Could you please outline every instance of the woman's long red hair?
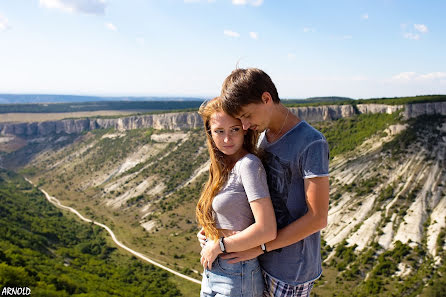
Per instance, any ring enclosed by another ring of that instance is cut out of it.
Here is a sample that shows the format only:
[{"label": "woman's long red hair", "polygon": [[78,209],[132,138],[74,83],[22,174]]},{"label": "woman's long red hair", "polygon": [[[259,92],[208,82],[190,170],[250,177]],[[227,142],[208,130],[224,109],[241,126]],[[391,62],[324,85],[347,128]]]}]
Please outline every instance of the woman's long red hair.
[{"label": "woman's long red hair", "polygon": [[[203,120],[206,136],[206,142],[210,157],[209,178],[203,189],[196,207],[196,215],[199,225],[203,227],[207,238],[214,240],[219,237],[215,222],[215,219],[212,204],[214,198],[226,183],[228,179],[233,164],[229,164],[226,159],[224,154],[216,147],[212,137],[210,123],[212,115],[218,112],[224,112],[222,106],[220,98],[217,97],[201,105],[199,113]],[[258,138],[258,133],[249,129],[244,137],[244,148],[251,153],[256,153],[256,146]]]}]

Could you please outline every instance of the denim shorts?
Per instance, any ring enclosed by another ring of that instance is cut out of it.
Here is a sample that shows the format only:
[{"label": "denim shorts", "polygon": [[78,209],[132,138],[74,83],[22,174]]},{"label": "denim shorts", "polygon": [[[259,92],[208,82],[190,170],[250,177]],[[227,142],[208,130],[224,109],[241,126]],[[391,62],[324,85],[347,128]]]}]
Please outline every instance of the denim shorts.
[{"label": "denim shorts", "polygon": [[235,297],[263,297],[264,282],[260,266],[258,260],[254,259],[233,264],[229,264],[228,261],[218,257],[214,262],[211,270],[204,270],[201,288],[200,297],[222,297],[226,296]]}]

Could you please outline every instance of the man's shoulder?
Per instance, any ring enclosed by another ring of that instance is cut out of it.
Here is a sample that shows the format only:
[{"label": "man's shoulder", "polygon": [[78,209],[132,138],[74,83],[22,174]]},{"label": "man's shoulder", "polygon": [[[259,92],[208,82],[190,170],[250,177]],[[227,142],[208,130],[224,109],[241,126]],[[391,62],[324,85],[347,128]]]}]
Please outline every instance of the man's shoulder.
[{"label": "man's shoulder", "polygon": [[320,140],[326,141],[326,140],[322,133],[311,125],[305,121],[301,120],[302,121],[298,123],[295,128],[290,131],[290,136],[291,136],[289,141],[293,140],[297,142],[310,144],[312,142]]}]

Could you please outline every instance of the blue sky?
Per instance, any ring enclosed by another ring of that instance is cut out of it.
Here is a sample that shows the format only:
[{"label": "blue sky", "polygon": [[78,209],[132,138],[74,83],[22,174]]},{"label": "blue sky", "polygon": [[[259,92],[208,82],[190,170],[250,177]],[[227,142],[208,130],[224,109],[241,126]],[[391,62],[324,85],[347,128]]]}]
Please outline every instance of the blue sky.
[{"label": "blue sky", "polygon": [[303,98],[317,96],[344,96],[356,98],[388,97],[446,93],[446,1],[440,0],[417,1],[411,0],[311,0],[80,0],[0,0],[0,93],[30,93],[135,96],[143,95],[188,96],[217,96],[224,78],[236,67],[258,67],[267,72],[276,84],[281,98]]}]

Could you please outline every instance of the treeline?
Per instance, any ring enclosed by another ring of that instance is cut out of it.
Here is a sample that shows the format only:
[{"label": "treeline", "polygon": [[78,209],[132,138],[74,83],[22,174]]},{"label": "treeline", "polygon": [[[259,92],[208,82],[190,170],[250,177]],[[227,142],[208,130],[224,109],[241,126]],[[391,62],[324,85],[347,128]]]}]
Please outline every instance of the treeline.
[{"label": "treeline", "polygon": [[0,169],[0,232],[2,236],[0,240],[0,289],[7,287],[29,287],[33,296],[181,296],[180,292],[169,279],[169,274],[153,266],[123,255],[108,244],[103,230],[94,225],[83,224],[72,218],[68,218],[46,200],[42,193],[14,173]]},{"label": "treeline", "polygon": [[422,103],[439,102],[446,101],[446,95],[422,95],[424,96],[403,97],[383,98],[361,99],[355,100],[356,104],[379,104],[396,105],[413,104],[418,103]]},{"label": "treeline", "polygon": [[96,111],[107,110],[125,110],[144,111],[150,111],[154,112],[165,111],[183,111],[186,109],[197,110],[202,101],[97,101],[95,102],[56,103],[36,103],[14,104],[0,104],[0,113],[51,113],[74,112]]},{"label": "treeline", "polygon": [[345,105],[352,104],[350,105],[363,104],[375,104],[396,105],[413,104],[418,103],[441,102],[446,101],[446,95],[424,95],[420,96],[406,97],[381,98],[359,99],[353,99],[342,97],[325,97],[313,98],[298,100],[283,100],[283,102],[286,106],[291,107],[316,106],[329,105]]},{"label": "treeline", "polygon": [[351,104],[356,100],[346,97],[342,97],[331,96],[327,97],[312,97],[305,99],[285,99],[281,100],[283,104],[289,107],[309,106],[330,105],[340,105]]},{"label": "treeline", "polygon": [[193,97],[183,97],[175,96],[177,97],[159,96],[96,96],[74,95],[50,94],[0,94],[0,103],[9,104],[36,103],[58,103],[81,102],[90,102],[113,101],[203,101],[203,98]]},{"label": "treeline", "polygon": [[[0,104],[0,113],[51,113],[74,112],[100,111],[103,110],[129,110],[137,112],[154,113],[180,111],[196,111],[203,101],[197,98],[196,100],[175,101],[171,100],[147,101],[98,101],[82,102],[60,103],[32,103],[10,104]],[[285,99],[281,101],[288,107],[317,106],[326,105],[371,104],[402,105],[413,103],[421,103],[446,101],[446,95],[428,95],[424,96],[384,98],[359,99],[355,100],[347,97],[314,97],[306,99]]]}]

